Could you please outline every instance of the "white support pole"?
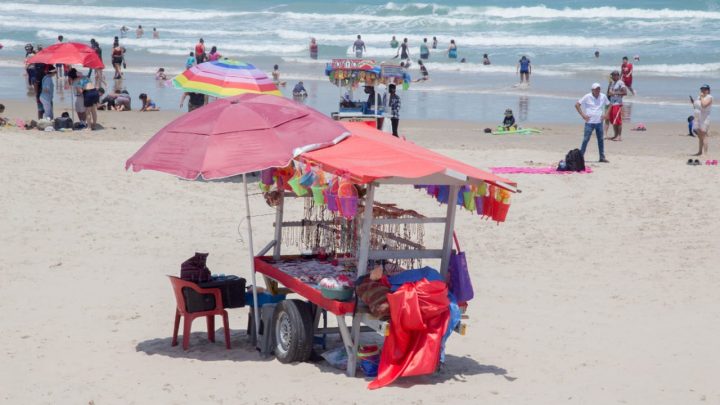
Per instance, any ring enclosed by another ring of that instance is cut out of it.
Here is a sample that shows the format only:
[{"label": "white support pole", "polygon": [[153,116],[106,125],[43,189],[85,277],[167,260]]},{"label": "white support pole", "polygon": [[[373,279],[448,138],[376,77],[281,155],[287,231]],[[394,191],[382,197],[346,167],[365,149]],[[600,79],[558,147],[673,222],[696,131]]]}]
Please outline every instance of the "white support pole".
[{"label": "white support pole", "polygon": [[[282,225],[284,206],[284,202],[285,198],[283,192],[280,192],[280,197],[279,204],[276,208],[274,235],[275,244],[273,252],[273,260],[279,260],[281,255],[282,230],[283,224]],[[282,190],[283,188],[282,180],[279,180],[279,190]]]},{"label": "white support pole", "polygon": [[258,304],[256,274],[254,262],[255,256],[254,258],[251,219],[249,201],[248,191],[246,174],[243,172],[243,179],[246,210],[246,217],[248,232],[248,246],[250,262],[251,276],[253,287],[253,306],[255,329],[255,340],[258,341],[259,337],[259,327],[260,323],[259,314],[260,313]]},{"label": "white support pole", "polygon": [[361,241],[358,254],[357,274],[356,277],[364,276],[367,272],[367,265],[370,245],[371,229],[373,218],[373,211],[375,183],[370,183],[368,186],[365,201],[361,234]]},{"label": "white support pole", "polygon": [[459,186],[457,185],[449,185],[449,194],[443,242],[442,254],[440,271],[442,276],[445,278],[447,274],[450,256],[452,251],[454,224],[457,205]]}]

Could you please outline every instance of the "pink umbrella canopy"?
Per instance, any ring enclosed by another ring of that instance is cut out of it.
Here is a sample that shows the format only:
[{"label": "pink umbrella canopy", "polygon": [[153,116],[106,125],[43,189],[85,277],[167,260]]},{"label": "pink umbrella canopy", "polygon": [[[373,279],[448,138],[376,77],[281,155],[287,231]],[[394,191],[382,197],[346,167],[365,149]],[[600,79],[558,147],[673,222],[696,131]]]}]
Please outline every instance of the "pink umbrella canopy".
[{"label": "pink umbrella canopy", "polygon": [[63,64],[73,65],[78,63],[84,67],[95,69],[103,69],[104,65],[102,61],[95,51],[90,46],[79,43],[68,42],[66,43],[60,43],[49,46],[45,48],[29,59],[27,63]]},{"label": "pink umbrella canopy", "polygon": [[134,171],[147,170],[161,171],[187,179],[195,179],[200,176],[206,179],[218,179],[274,167],[284,167],[296,156],[305,151],[335,144],[350,134],[346,128],[318,111],[283,97],[259,94],[245,94],[219,100],[182,116],[161,129],[126,162],[126,169],[132,166]]}]

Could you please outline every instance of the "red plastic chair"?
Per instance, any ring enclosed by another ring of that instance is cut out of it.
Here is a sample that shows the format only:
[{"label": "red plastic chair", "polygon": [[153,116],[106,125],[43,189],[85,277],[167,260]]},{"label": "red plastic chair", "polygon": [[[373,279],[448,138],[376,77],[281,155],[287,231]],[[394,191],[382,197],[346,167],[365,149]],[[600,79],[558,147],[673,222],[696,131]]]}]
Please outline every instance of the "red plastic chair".
[{"label": "red plastic chair", "polygon": [[[172,346],[176,346],[179,327],[181,317],[184,317],[183,338],[183,349],[188,351],[191,326],[194,319],[201,317],[207,317],[208,338],[211,342],[215,342],[215,336],[214,317],[217,315],[223,316],[223,320],[225,339],[227,349],[231,349],[228,315],[226,310],[224,309],[220,289],[216,288],[211,288],[205,289],[192,282],[186,281],[174,276],[169,276],[172,285],[177,303],[172,342]],[[200,294],[210,294],[214,295],[216,306],[213,310],[198,312],[188,312],[183,292],[183,288],[189,288]]]}]

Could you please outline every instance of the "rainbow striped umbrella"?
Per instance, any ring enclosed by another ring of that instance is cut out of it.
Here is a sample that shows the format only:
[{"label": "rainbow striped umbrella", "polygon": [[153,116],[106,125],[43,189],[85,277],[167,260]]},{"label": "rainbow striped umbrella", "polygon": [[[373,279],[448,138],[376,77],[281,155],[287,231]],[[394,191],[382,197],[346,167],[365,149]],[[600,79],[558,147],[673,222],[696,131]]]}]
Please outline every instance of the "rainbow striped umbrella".
[{"label": "rainbow striped umbrella", "polygon": [[194,66],[172,79],[174,87],[187,92],[195,92],[217,97],[227,97],[246,93],[267,94],[281,96],[281,93],[268,75],[251,64],[228,59],[207,62]]}]

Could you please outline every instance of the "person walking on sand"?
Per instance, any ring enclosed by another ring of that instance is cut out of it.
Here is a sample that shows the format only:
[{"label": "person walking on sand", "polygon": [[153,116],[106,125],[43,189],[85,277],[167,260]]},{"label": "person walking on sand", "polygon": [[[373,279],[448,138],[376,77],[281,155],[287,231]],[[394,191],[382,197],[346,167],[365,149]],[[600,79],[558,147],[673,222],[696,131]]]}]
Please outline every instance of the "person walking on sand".
[{"label": "person walking on sand", "polygon": [[628,61],[628,57],[626,56],[622,58],[621,73],[622,71],[622,80],[623,82],[633,95],[635,95],[635,92],[633,88],[633,65]]},{"label": "person walking on sand", "polygon": [[713,99],[712,95],[710,93],[710,86],[707,84],[703,84],[700,89],[700,93],[697,100],[690,97],[691,102],[694,108],[693,130],[697,135],[699,143],[698,153],[697,153],[692,156],[702,156],[708,153],[709,146],[707,137],[708,138],[710,122],[710,115]]},{"label": "person walking on sand", "polygon": [[607,94],[609,98],[610,105],[607,114],[607,120],[613,127],[614,137],[605,138],[614,141],[622,141],[622,125],[623,103],[623,98],[627,93],[627,88],[623,81],[620,78],[620,74],[617,70],[611,73],[611,81],[609,85]]},{"label": "person walking on sand", "polygon": [[520,81],[521,85],[524,81],[529,86],[529,79],[531,72],[531,63],[529,59],[528,59],[524,54],[518,62],[516,70],[520,77]]},{"label": "person walking on sand", "polygon": [[602,121],[603,117],[604,106],[609,104],[609,100],[605,94],[601,93],[601,87],[599,83],[594,83],[591,87],[591,92],[582,97],[576,102],[575,107],[578,113],[585,122],[583,141],[581,147],[581,151],[584,156],[593,131],[595,131],[598,143],[599,155],[599,162],[609,163],[604,154],[603,127]]},{"label": "person walking on sand", "polygon": [[115,72],[114,75],[114,79],[122,79],[122,74],[121,67],[123,63],[124,59],[123,55],[125,50],[120,46],[118,38],[114,41],[113,48],[111,54],[111,61]]},{"label": "person walking on sand", "polygon": [[356,41],[353,44],[353,53],[354,51],[356,57],[358,58],[362,58],[363,56],[363,52],[366,51],[366,47],[364,42],[361,38],[361,34],[360,36],[358,33]]},{"label": "person walking on sand", "polygon": [[395,137],[399,137],[398,131],[399,121],[399,112],[401,108],[401,102],[400,98],[396,93],[396,85],[391,83],[388,87],[390,96],[389,99],[388,104],[390,108],[391,116],[392,133]]},{"label": "person walking on sand", "polygon": [[198,65],[206,61],[206,58],[204,42],[203,38],[200,38],[198,43],[196,44],[195,49],[195,57]]}]

